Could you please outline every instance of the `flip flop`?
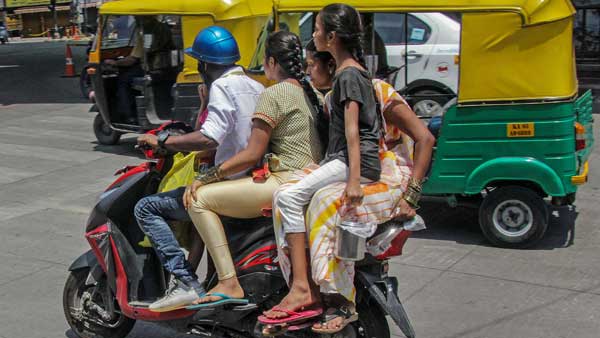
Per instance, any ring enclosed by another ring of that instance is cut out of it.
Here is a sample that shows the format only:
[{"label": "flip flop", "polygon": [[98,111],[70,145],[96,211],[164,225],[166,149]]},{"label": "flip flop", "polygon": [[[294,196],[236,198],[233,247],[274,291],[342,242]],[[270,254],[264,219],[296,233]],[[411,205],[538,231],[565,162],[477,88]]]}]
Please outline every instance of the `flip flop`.
[{"label": "flip flop", "polygon": [[325,328],[317,329],[313,327],[312,330],[313,332],[321,334],[333,334],[337,333],[341,331],[349,324],[353,322],[358,320],[358,313],[351,310],[346,307],[336,308],[331,311],[327,311],[332,313],[326,314],[324,319],[319,323],[323,326],[329,322],[339,317],[344,319],[341,324],[339,328],[333,329],[327,329]]},{"label": "flip flop", "polygon": [[289,331],[297,331],[311,327],[316,321],[311,320],[307,320],[300,323],[294,324],[287,326],[285,324],[281,325],[277,325],[273,324],[265,326],[262,332],[263,336],[268,336],[273,337],[278,336],[284,334]]},{"label": "flip flop", "polygon": [[216,301],[197,304],[191,305],[186,307],[186,309],[191,310],[195,310],[203,308],[210,308],[233,304],[234,305],[246,305],[250,302],[246,299],[240,298],[234,298],[225,294],[214,292],[216,293],[205,293],[204,297],[212,296],[221,297],[221,299]]},{"label": "flip flop", "polygon": [[299,312],[283,309],[276,306],[271,310],[285,313],[289,316],[275,319],[273,318],[269,318],[266,316],[262,315],[258,317],[259,322],[263,324],[272,325],[286,324],[290,324],[294,323],[319,316],[324,312],[322,308],[317,309],[305,310]]}]

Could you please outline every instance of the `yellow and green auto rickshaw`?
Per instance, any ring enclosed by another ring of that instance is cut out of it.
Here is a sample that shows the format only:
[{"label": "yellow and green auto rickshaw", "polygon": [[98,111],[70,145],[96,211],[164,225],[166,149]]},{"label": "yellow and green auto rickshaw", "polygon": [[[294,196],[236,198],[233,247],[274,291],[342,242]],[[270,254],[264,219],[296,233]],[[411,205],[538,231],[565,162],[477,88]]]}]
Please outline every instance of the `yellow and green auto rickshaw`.
[{"label": "yellow and green auto rickshaw", "polygon": [[[100,21],[98,33],[90,52],[88,68],[92,84],[94,104],[91,111],[97,114],[94,120],[94,131],[99,143],[108,145],[117,143],[123,133],[142,133],[168,120],[183,121],[192,124],[200,105],[197,87],[201,80],[198,75],[196,60],[184,54],[183,49],[192,45],[195,36],[203,28],[216,24],[228,28],[237,38],[241,56],[240,65],[248,65],[258,37],[273,6],[267,2],[244,0],[210,0],[196,1],[174,0],[124,0],[107,2],[100,7]],[[107,64],[107,60],[122,59],[135,54],[139,62],[117,67]]]},{"label": "yellow and green auto rickshaw", "polygon": [[[454,206],[475,202],[479,210],[479,223],[486,238],[495,245],[509,247],[524,247],[532,245],[545,234],[549,221],[548,201],[555,205],[573,204],[578,187],[587,181],[589,156],[594,142],[592,131],[592,99],[590,91],[579,96],[573,49],[573,18],[575,11],[570,0],[375,0],[369,1],[349,0],[344,2],[358,9],[363,15],[367,32],[367,49],[386,69],[382,76],[390,80],[399,77],[419,79],[419,74],[426,74],[422,67],[434,66],[440,79],[450,76],[455,61],[457,68],[456,99],[450,102],[443,116],[438,118],[439,132],[428,180],[424,186],[424,194],[431,199],[443,200]],[[273,16],[278,29],[288,29],[299,34],[303,42],[307,42],[312,34],[316,13],[329,2],[321,0],[280,0],[274,2]],[[457,49],[434,37],[444,28],[432,13],[443,15],[456,21],[460,28],[460,44]],[[249,67],[251,71],[260,72],[264,51],[264,33]],[[446,54],[446,61],[439,58],[440,54]],[[377,48],[382,41],[386,48]],[[428,65],[418,61],[428,59]]]}]

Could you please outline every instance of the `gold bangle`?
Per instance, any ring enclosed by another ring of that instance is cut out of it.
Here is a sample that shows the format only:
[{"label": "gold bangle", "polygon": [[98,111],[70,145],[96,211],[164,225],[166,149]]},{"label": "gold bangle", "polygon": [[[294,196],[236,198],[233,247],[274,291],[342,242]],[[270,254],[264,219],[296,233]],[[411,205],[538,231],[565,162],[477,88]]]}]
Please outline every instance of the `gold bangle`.
[{"label": "gold bangle", "polygon": [[416,179],[413,177],[409,178],[408,187],[420,192],[422,191],[422,185],[421,181]]},{"label": "gold bangle", "polygon": [[221,167],[216,166],[209,169],[204,172],[197,175],[195,179],[199,181],[204,185],[221,181],[223,180],[222,174],[220,168]]},{"label": "gold bangle", "polygon": [[417,192],[410,189],[409,189],[403,194],[402,198],[415,210],[419,208],[418,202],[419,202],[421,196],[420,192]]},{"label": "gold bangle", "polygon": [[410,206],[415,210],[418,210],[420,207],[415,201],[411,200],[408,198],[404,198],[404,199],[409,205]]}]

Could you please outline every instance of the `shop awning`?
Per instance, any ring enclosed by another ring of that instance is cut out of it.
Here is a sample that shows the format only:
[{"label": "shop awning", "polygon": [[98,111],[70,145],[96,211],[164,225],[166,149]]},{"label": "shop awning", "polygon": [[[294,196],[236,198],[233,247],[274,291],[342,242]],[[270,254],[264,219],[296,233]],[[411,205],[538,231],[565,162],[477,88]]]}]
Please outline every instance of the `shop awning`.
[{"label": "shop awning", "polygon": [[[21,8],[14,10],[15,15],[16,14],[28,14],[39,13],[50,12],[50,9],[46,6],[39,6],[35,7],[29,7]],[[70,6],[56,6],[56,10],[59,11],[70,11]]]}]

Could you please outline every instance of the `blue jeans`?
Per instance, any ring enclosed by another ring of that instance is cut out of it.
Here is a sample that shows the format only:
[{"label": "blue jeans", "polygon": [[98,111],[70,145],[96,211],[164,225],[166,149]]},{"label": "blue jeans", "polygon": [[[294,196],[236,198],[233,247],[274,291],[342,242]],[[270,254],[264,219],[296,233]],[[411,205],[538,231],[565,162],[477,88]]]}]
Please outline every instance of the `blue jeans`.
[{"label": "blue jeans", "polygon": [[183,187],[178,189],[163,193],[153,195],[143,198],[136,204],[134,213],[138,223],[142,230],[149,238],[153,245],[164,268],[178,279],[184,282],[189,282],[198,279],[175,237],[166,220],[191,221],[189,216],[183,205],[183,195],[186,187]]}]

